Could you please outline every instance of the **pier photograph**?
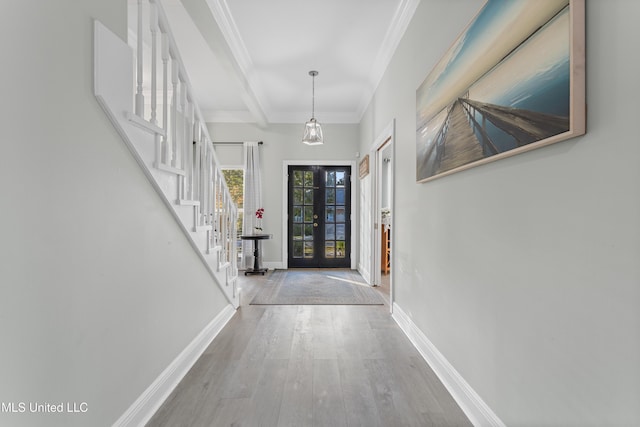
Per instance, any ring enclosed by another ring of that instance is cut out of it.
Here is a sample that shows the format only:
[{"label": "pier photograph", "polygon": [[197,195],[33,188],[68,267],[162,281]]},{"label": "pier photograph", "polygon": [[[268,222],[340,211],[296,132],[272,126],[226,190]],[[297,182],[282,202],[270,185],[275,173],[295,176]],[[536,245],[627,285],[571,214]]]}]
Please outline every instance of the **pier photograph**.
[{"label": "pier photograph", "polygon": [[584,129],[572,129],[572,104],[584,98],[573,99],[572,37],[571,20],[572,6],[570,0],[553,0],[542,2],[489,0],[416,91],[416,140],[417,182],[423,182],[450,173],[584,133]]}]

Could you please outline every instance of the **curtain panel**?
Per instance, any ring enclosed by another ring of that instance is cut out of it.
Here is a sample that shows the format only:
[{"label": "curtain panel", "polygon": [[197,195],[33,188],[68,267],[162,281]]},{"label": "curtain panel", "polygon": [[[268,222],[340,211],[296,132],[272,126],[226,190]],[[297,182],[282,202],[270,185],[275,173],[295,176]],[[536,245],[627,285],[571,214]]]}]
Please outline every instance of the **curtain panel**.
[{"label": "curtain panel", "polygon": [[[244,186],[244,204],[243,227],[243,235],[253,234],[260,221],[256,217],[256,211],[262,207],[262,190],[260,150],[258,142],[244,142],[244,169],[245,173]],[[242,268],[253,267],[253,243],[245,239],[242,243]]]}]

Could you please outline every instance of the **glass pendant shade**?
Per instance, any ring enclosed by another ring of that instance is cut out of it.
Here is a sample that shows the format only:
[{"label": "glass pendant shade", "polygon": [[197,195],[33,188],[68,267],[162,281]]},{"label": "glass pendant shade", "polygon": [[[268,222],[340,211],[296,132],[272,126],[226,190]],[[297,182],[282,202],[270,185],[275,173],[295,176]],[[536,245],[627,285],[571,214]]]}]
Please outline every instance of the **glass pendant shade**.
[{"label": "glass pendant shade", "polygon": [[315,77],[319,73],[316,71],[309,71],[309,75],[312,76],[312,116],[310,120],[306,122],[303,136],[302,141],[304,144],[311,145],[319,145],[323,144],[323,135],[322,131],[321,126],[314,117],[315,103]]},{"label": "glass pendant shade", "polygon": [[323,144],[323,137],[321,125],[314,119],[316,118],[311,118],[307,123],[306,121],[302,142],[308,145],[318,145]]}]

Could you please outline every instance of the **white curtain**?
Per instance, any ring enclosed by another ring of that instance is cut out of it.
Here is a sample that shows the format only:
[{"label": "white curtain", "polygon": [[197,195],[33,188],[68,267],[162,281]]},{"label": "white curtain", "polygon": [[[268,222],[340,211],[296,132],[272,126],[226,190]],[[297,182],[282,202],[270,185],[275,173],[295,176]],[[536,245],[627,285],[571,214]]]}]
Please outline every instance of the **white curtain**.
[{"label": "white curtain", "polygon": [[[243,235],[254,234],[254,229],[257,225],[257,219],[255,213],[259,208],[263,208],[262,201],[262,191],[260,150],[257,142],[244,142],[244,169],[245,173],[244,186],[244,196]],[[242,261],[244,269],[253,266],[253,242],[248,240],[243,240],[242,245]]]}]

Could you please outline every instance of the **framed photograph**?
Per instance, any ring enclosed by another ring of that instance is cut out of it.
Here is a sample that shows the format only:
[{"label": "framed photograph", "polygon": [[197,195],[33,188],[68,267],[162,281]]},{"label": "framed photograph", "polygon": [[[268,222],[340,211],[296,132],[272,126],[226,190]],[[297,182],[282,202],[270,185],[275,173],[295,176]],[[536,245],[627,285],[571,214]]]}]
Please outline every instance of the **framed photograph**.
[{"label": "framed photograph", "polygon": [[369,174],[369,156],[368,154],[363,157],[359,164],[359,178],[361,179],[365,177]]},{"label": "framed photograph", "polygon": [[585,133],[585,35],[584,0],[549,0],[541,1],[519,0],[488,0],[483,7],[418,88],[416,92],[416,140],[417,182],[425,182],[456,172],[581,135]]}]

